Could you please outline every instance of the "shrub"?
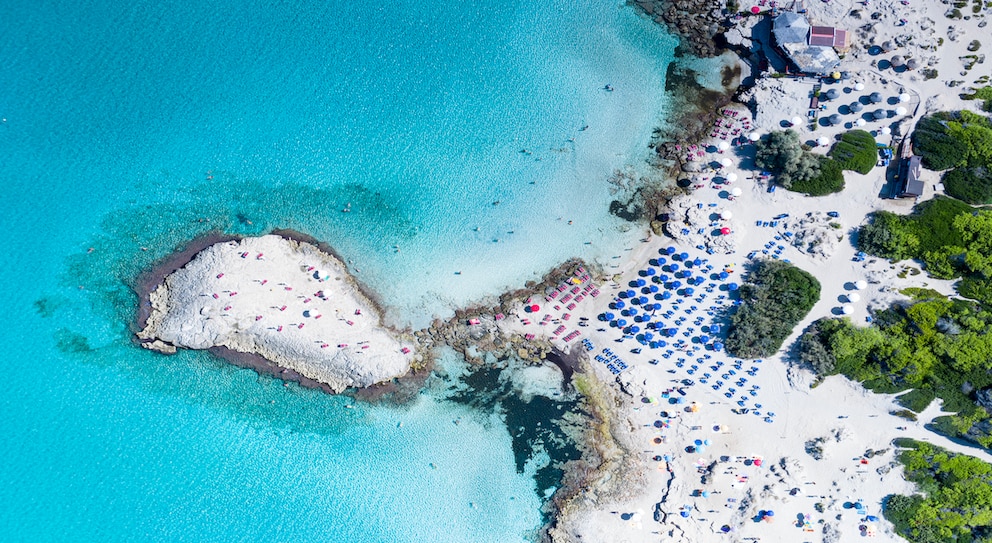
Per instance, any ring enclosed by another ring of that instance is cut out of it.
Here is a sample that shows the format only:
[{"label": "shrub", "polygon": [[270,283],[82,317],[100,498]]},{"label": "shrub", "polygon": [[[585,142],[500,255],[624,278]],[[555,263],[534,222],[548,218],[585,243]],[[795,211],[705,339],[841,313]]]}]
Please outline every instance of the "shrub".
[{"label": "shrub", "polygon": [[811,178],[793,181],[789,190],[806,194],[810,196],[821,196],[838,192],[844,189],[844,179],[841,165],[837,161],[823,157],[816,157],[819,161],[819,171],[817,175]]},{"label": "shrub", "polygon": [[777,352],[794,327],[805,317],[820,297],[820,284],[812,275],[788,263],[774,260],[762,260],[755,265],[739,292],[742,303],[731,317],[726,346],[727,351],[736,357],[753,358],[769,356]]},{"label": "shrub", "polygon": [[974,205],[983,205],[992,203],[992,172],[983,169],[959,167],[945,173],[942,180],[948,195]]},{"label": "shrub", "polygon": [[838,168],[827,160],[804,149],[796,132],[789,130],[770,133],[768,139],[758,142],[755,161],[757,166],[771,172],[775,177],[775,182],[787,189],[812,195],[821,195],[839,191],[843,188],[843,177]]},{"label": "shrub", "polygon": [[965,143],[950,135],[945,124],[945,115],[935,114],[921,119],[913,133],[912,139],[914,152],[921,155],[923,165],[929,169],[936,170],[943,170],[953,167],[962,163],[967,154],[967,147]]},{"label": "shrub", "polygon": [[841,140],[829,151],[829,156],[837,161],[841,169],[855,171],[862,174],[867,174],[873,169],[877,162],[877,147],[875,139],[869,132],[862,130],[852,130],[842,135]]},{"label": "shrub", "polygon": [[986,86],[978,89],[973,93],[969,95],[965,94],[960,95],[963,99],[974,100],[983,100],[982,109],[987,112],[992,111],[992,86]]}]

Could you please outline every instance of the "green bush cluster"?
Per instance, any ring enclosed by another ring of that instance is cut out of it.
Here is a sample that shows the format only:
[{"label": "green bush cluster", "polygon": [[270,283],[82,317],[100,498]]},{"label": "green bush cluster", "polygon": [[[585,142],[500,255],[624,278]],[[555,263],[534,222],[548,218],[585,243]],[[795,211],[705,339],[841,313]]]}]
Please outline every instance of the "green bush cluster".
[{"label": "green bush cluster", "polygon": [[827,154],[836,161],[841,169],[853,171],[863,174],[867,174],[875,167],[878,157],[878,152],[875,139],[869,132],[862,130],[852,130],[842,135],[841,139]]},{"label": "green bush cluster", "polygon": [[956,261],[950,258],[951,253],[964,245],[965,241],[955,224],[957,217],[971,214],[974,210],[971,206],[950,198],[938,197],[915,206],[913,214],[905,216],[883,211],[871,213],[869,223],[859,228],[858,245],[863,252],[894,260],[917,259],[923,260],[931,274],[943,278],[951,278],[961,274],[953,265]]},{"label": "green bush cluster", "polygon": [[757,143],[756,160],[757,166],[772,173],[775,177],[775,182],[787,189],[813,196],[819,196],[841,191],[844,186],[842,171],[833,160],[812,153],[803,148],[797,133],[792,130],[771,132],[768,138]]},{"label": "green bush cluster", "polygon": [[912,543],[992,542],[992,465],[970,456],[954,453],[924,442],[900,440],[899,446],[909,447],[899,455],[907,479],[917,484],[920,492],[911,496],[889,495],[884,499],[884,516],[893,523],[898,533]]},{"label": "green bush cluster", "polygon": [[904,407],[920,412],[937,396],[943,400],[945,409],[956,414],[940,418],[939,430],[950,435],[963,437],[992,448],[992,436],[982,428],[988,428],[989,413],[977,404],[973,395],[978,391],[992,386],[992,335],[985,334],[992,326],[992,313],[979,303],[941,297],[898,306],[876,313],[874,327],[855,327],[848,319],[821,319],[812,324],[800,338],[798,349],[800,360],[822,375],[842,374],[876,391],[890,393],[910,391],[897,398]]},{"label": "green bush cluster", "polygon": [[973,100],[983,100],[982,109],[988,112],[992,112],[992,86],[985,86],[975,90],[972,94],[964,94],[960,97],[964,99]]},{"label": "green bush cluster", "polygon": [[[952,169],[945,174],[943,180],[948,194],[972,204],[983,204],[992,203],[992,121],[985,117],[966,110],[955,112],[939,112],[922,119],[913,134],[914,151],[921,155],[924,167],[936,170]],[[973,96],[986,99],[992,98],[992,91],[977,91]]]},{"label": "green bush cluster", "polygon": [[805,317],[819,299],[821,285],[812,275],[790,264],[776,260],[761,260],[754,265],[739,291],[741,303],[731,317],[725,346],[728,353],[741,358],[756,358],[769,356],[777,352],[794,327]]}]

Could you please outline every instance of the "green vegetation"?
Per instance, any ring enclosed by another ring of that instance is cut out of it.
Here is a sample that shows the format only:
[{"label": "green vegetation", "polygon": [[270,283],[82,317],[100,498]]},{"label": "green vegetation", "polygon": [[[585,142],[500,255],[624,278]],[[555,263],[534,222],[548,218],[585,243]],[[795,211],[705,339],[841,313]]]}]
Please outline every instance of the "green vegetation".
[{"label": "green vegetation", "polygon": [[761,260],[755,264],[739,291],[741,303],[736,313],[731,316],[725,350],[734,356],[744,358],[755,358],[769,356],[777,352],[794,327],[805,317],[820,297],[820,284],[812,275],[790,264],[775,260]]},{"label": "green vegetation", "polygon": [[[859,248],[867,253],[895,260],[901,260],[913,258],[923,260],[929,269],[943,263],[939,256],[945,254],[948,247],[961,247],[964,242],[959,232],[953,226],[955,218],[961,215],[971,213],[973,208],[957,200],[939,197],[915,206],[913,214],[905,216],[883,211],[872,213],[870,223],[860,228],[858,242]],[[938,274],[928,269],[930,273],[943,278],[951,278],[953,274]]]},{"label": "green vegetation", "polygon": [[906,478],[917,484],[921,492],[912,496],[890,495],[885,498],[884,516],[894,524],[898,533],[913,543],[992,542],[992,465],[969,456],[953,453],[924,442],[900,440],[899,445],[909,447],[899,455],[905,467]]},{"label": "green vegetation", "polygon": [[952,436],[964,437],[987,447],[992,447],[992,421],[987,411],[976,403],[977,392],[992,386],[992,336],[985,333],[992,325],[992,313],[976,302],[940,298],[891,308],[876,314],[875,326],[864,328],[854,326],[848,319],[821,319],[812,324],[799,339],[799,359],[822,376],[840,374],[861,382],[869,389],[887,393],[908,391],[897,399],[901,405],[915,412],[922,411],[936,396],[943,400],[945,409],[956,414],[939,418],[936,429]]},{"label": "green vegetation", "polygon": [[[914,151],[921,155],[924,167],[936,170],[955,168],[945,174],[944,181],[948,194],[972,204],[983,204],[992,203],[992,121],[985,117],[966,110],[955,112],[940,112],[926,117],[920,121],[913,135]],[[971,96],[988,101],[992,98],[992,91],[987,86]]]},{"label": "green vegetation", "polygon": [[960,97],[964,99],[973,100],[983,100],[982,109],[988,112],[992,112],[992,86],[985,86],[976,90],[971,94],[964,94]]},{"label": "green vegetation", "polygon": [[862,130],[852,130],[842,135],[841,140],[831,149],[829,156],[837,161],[841,169],[854,171],[863,174],[869,173],[877,164],[878,152],[875,139],[869,132]]},{"label": "green vegetation", "polygon": [[760,168],[770,171],[775,177],[776,183],[790,190],[813,196],[819,196],[841,191],[844,186],[842,169],[834,160],[811,153],[803,147],[796,132],[791,130],[771,132],[768,138],[757,143],[756,163]]}]

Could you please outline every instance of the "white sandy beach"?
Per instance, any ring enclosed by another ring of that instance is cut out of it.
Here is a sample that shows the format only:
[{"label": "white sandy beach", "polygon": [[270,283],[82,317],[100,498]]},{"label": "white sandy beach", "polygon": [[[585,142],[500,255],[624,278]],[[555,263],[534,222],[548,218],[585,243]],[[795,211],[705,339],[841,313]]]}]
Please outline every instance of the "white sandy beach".
[{"label": "white sandy beach", "polygon": [[[729,106],[709,141],[684,151],[694,155],[693,194],[675,203],[668,229],[677,241],[654,236],[617,254],[606,270],[614,279],[601,285],[581,274],[548,298],[523,301],[518,312],[500,321],[502,331],[550,339],[558,348],[587,350],[597,376],[615,385],[623,404],[612,427],[631,454],[621,474],[632,490],[618,494],[587,493],[579,510],[567,513],[555,534],[556,541],[841,541],[869,535],[884,541],[901,541],[881,515],[881,500],[888,494],[914,491],[903,478],[891,442],[898,437],[913,437],[991,461],[989,453],[954,442],[923,428],[941,412],[936,402],[913,423],[891,414],[900,408],[891,396],[873,394],[841,377],[830,377],[812,390],[813,374],[788,362],[786,351],[805,327],[818,318],[836,316],[848,305],[852,322],[865,324],[871,308],[881,308],[900,298],[899,289],[921,285],[952,295],[952,283],[902,271],[919,265],[858,257],[850,236],[878,208],[907,214],[915,201],[881,199],[886,186],[885,169],[877,166],[868,176],[845,171],[846,189],[817,199],[769,187],[753,168],[753,144],[739,145],[719,153],[717,143],[792,126],[792,117],[806,118],[813,80],[764,79],[743,98],[756,104],[756,118],[741,104]],[[972,36],[984,36],[984,16],[952,21],[944,16],[948,5],[922,2],[832,0],[807,4],[811,23],[853,29],[864,26],[870,13],[879,12],[870,32],[859,31],[841,67],[852,79],[824,87],[838,89],[840,98],[825,102],[821,117],[847,110],[839,107],[878,91],[889,116],[863,125],[885,145],[906,134],[923,114],[978,106],[957,96],[967,84],[949,87],[951,80],[972,81],[990,70],[980,63],[965,77],[961,61]],[[736,360],[698,339],[730,300],[728,283],[736,281],[749,256],[786,259],[817,277],[822,286],[821,299],[776,356],[760,361]],[[632,307],[679,331],[674,337],[640,326],[668,344],[654,348],[600,319],[604,311],[637,325],[624,311]],[[650,259],[674,260],[662,251],[669,245],[702,262],[689,270],[704,280],[691,295],[670,287],[673,273]],[[858,115],[845,113],[841,125],[811,127],[804,121],[793,127],[811,145],[824,136],[830,144],[816,149],[824,153],[840,134],[857,126]],[[892,70],[886,59],[895,54],[917,59],[940,75],[926,80],[921,71]],[[664,273],[672,296],[659,301],[649,288]],[[925,171],[926,199],[940,191],[938,174]],[[868,47],[886,42],[894,49],[882,55],[869,55]],[[646,298],[631,305],[627,291]],[[724,281],[712,275],[722,270],[730,272]]]}]

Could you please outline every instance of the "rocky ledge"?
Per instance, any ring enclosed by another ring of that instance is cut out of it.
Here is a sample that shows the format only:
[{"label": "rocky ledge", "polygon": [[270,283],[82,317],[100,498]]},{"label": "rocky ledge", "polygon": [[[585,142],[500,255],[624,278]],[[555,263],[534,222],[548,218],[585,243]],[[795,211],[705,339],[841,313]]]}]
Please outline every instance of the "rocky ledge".
[{"label": "rocky ledge", "polygon": [[137,336],[143,347],[171,354],[179,348],[226,350],[258,356],[337,392],[352,387],[367,387],[406,374],[417,359],[413,339],[383,326],[381,312],[337,258],[308,242],[276,235],[217,242],[192,255],[191,260],[165,277],[148,295],[149,314]]}]

